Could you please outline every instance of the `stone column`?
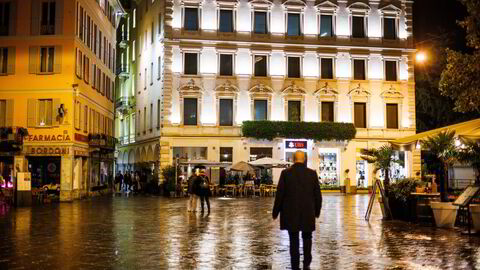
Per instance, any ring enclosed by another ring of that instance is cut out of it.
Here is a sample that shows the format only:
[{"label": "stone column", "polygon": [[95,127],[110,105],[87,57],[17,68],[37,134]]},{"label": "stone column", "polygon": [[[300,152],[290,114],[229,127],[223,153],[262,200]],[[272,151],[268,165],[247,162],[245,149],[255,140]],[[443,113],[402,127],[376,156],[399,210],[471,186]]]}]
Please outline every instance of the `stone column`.
[{"label": "stone column", "polygon": [[63,202],[68,202],[73,200],[73,157],[71,156],[62,156],[61,159],[61,176],[60,181],[61,185],[60,196],[60,201]]},{"label": "stone column", "polygon": [[170,142],[161,140],[160,143],[160,160],[159,177],[160,183],[163,183],[165,180],[162,175],[161,173],[162,169],[169,165],[172,165],[172,160],[170,148]]}]

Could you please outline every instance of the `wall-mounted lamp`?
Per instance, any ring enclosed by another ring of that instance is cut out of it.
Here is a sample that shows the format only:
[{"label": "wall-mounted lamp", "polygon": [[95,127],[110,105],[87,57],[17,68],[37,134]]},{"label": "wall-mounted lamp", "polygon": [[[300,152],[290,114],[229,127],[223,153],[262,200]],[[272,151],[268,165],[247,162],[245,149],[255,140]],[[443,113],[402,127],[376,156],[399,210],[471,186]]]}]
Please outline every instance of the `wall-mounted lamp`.
[{"label": "wall-mounted lamp", "polygon": [[417,141],[416,144],[416,149],[419,150],[421,149],[421,145],[420,141]]}]

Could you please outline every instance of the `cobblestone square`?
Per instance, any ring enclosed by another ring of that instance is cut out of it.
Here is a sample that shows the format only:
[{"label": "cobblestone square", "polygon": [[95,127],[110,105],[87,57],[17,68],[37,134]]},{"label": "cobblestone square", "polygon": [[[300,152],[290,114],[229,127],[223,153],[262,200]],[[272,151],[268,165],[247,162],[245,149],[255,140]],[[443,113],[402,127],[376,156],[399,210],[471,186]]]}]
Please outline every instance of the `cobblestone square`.
[{"label": "cobblestone square", "polygon": [[[208,217],[187,213],[186,208],[187,199],[170,199],[154,197],[116,197],[112,198],[96,198],[86,201],[80,201],[13,210],[0,209],[0,269],[289,269],[288,234],[279,230],[278,222],[271,219],[272,198],[238,198],[234,199],[212,198],[212,212]],[[480,269],[480,238],[461,235],[458,231],[453,231],[419,226],[401,222],[383,222],[378,204],[376,204],[369,223],[363,219],[369,199],[367,195],[344,196],[326,194],[324,198],[322,213],[314,237],[312,269]]]}]

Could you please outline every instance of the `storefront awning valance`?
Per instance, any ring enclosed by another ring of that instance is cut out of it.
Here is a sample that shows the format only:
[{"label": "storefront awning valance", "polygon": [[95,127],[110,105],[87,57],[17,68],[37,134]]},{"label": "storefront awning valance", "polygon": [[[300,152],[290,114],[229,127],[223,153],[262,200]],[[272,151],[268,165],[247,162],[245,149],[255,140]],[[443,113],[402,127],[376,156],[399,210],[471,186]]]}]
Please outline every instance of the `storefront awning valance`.
[{"label": "storefront awning valance", "polygon": [[396,140],[391,142],[391,144],[399,148],[409,147],[415,144],[419,141],[427,139],[429,137],[437,135],[441,132],[448,131],[455,131],[456,135],[462,138],[473,139],[480,139],[480,118],[478,119],[472,120],[452,125],[432,130],[420,133],[410,136],[402,138]]}]

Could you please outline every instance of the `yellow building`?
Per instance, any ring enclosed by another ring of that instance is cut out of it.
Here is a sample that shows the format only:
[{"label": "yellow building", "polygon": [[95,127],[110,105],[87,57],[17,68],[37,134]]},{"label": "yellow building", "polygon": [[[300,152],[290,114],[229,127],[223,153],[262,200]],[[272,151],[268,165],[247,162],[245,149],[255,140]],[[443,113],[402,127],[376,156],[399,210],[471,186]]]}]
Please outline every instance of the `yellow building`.
[{"label": "yellow building", "polygon": [[[124,11],[117,0],[83,0],[73,1],[55,0],[41,1],[21,0],[0,1],[4,13],[0,14],[0,65],[0,123],[2,130],[2,148],[0,148],[0,173],[7,178],[19,171],[30,171],[32,175],[32,187],[40,187],[49,183],[59,184],[61,201],[67,201],[88,195],[92,187],[107,184],[109,177],[113,175],[114,125],[115,53],[117,16]],[[23,145],[20,149],[4,146],[21,145],[21,140],[6,140],[19,138],[16,134],[21,130],[16,127],[28,128],[28,135],[23,138]],[[8,21],[1,16],[8,16]]]}]

